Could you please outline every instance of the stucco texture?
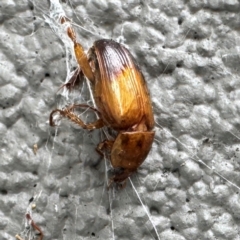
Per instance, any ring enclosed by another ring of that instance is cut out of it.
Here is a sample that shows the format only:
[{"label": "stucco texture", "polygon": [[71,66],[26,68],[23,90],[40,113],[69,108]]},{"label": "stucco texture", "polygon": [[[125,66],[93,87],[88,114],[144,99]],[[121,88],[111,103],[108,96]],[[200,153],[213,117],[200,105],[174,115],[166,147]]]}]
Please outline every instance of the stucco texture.
[{"label": "stucco texture", "polygon": [[[25,214],[29,213],[34,222],[40,227],[44,235],[44,240],[85,239],[147,240],[151,239],[172,240],[240,240],[239,226],[240,222],[240,76],[240,2],[236,0],[122,0],[87,0],[72,0],[60,2],[67,17],[73,21],[78,40],[87,51],[95,40],[102,38],[112,39],[123,43],[135,57],[146,79],[150,92],[153,105],[156,135],[150,154],[142,165],[127,183],[127,187],[119,191],[107,190],[106,170],[110,165],[95,150],[96,146],[105,136],[101,130],[89,131],[80,128],[63,119],[58,126],[54,128],[49,126],[49,114],[57,107],[63,107],[75,103],[91,103],[86,86],[66,97],[58,88],[65,82],[67,74],[77,65],[74,59],[69,60],[69,50],[66,46],[67,37],[53,31],[49,23],[51,18],[48,1],[0,0],[0,187],[0,240],[14,240],[17,233],[22,239],[38,239],[30,221],[26,219]],[[90,122],[94,116],[87,112],[85,119]],[[144,205],[140,203],[137,192]]]}]

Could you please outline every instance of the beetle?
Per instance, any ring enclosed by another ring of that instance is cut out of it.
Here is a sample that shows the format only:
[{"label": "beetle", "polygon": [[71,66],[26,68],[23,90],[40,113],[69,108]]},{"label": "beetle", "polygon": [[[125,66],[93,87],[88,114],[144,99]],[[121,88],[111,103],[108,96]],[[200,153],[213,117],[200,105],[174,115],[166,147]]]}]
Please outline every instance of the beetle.
[{"label": "beetle", "polygon": [[[134,58],[128,50],[122,45],[112,40],[104,39],[96,40],[86,55],[81,44],[77,42],[74,30],[69,24],[67,28],[67,33],[69,37],[73,42],[75,55],[79,67],[73,76],[65,86],[69,88],[76,86],[78,79],[84,76],[90,81],[97,109],[86,104],[76,104],[62,110],[58,109],[53,110],[50,115],[50,125],[55,126],[53,115],[57,112],[62,116],[69,119],[83,128],[90,130],[99,128],[106,126],[118,132],[116,140],[106,140],[98,145],[98,151],[108,149],[110,155],[109,159],[114,170],[114,175],[110,179],[110,183],[126,183],[126,179],[141,165],[147,156],[151,148],[154,138],[155,132],[153,131],[154,125],[154,120],[152,107],[150,97],[144,77]],[[89,108],[98,113],[99,119],[95,122],[86,124],[74,113],[74,109],[79,107],[84,108]],[[65,17],[61,17],[61,23],[65,24],[70,21]]]}]

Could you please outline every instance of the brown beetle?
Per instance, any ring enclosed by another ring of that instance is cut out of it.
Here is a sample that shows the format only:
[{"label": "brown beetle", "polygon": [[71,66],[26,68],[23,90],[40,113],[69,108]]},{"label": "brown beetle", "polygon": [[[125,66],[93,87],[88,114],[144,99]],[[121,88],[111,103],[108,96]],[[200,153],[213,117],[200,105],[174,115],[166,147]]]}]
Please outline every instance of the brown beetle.
[{"label": "brown beetle", "polygon": [[[88,130],[99,128],[106,126],[118,131],[118,135],[114,141],[107,140],[99,144],[98,149],[107,148],[110,152],[110,159],[112,166],[116,171],[110,182],[120,183],[126,180],[143,162],[149,153],[155,134],[152,130],[154,126],[154,121],[151,103],[147,87],[144,78],[133,57],[125,47],[115,41],[103,39],[96,41],[86,56],[82,46],[76,40],[75,32],[72,27],[68,27],[67,30],[68,35],[73,42],[75,55],[80,68],[74,76],[65,86],[68,87],[76,85],[77,76],[85,76],[91,83],[94,98],[96,103],[97,109],[84,104],[74,105],[63,110],[57,109],[50,114],[50,125],[54,127],[53,114],[57,112],[61,115],[68,118],[73,122]],[[88,107],[97,112],[100,118],[95,123],[86,124],[72,111],[78,107]],[[68,20],[63,17],[60,22],[65,24]]]}]

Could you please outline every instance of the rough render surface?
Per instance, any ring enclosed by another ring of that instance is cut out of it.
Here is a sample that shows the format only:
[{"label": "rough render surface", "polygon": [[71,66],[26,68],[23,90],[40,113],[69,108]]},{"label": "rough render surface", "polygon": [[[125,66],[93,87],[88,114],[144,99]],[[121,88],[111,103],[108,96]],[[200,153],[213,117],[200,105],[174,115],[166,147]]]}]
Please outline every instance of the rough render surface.
[{"label": "rough render surface", "polygon": [[[236,0],[194,0],[102,1],[96,0],[88,1],[74,0],[62,5],[68,17],[89,31],[76,27],[79,40],[87,50],[97,38],[110,38],[123,42],[137,59],[147,80],[152,98],[156,124],[156,138],[148,158],[131,179],[151,218],[151,223],[129,181],[126,188],[115,193],[106,191],[105,163],[94,150],[101,137],[101,131],[87,132],[64,121],[55,129],[49,127],[48,118],[50,113],[54,108],[71,103],[71,99],[67,101],[57,90],[64,83],[67,73],[65,48],[63,43],[44,20],[43,14],[49,14],[49,5],[48,1],[1,0],[0,5],[0,140],[0,240],[15,239],[15,235],[21,233],[22,239],[38,239],[34,237],[24,238],[24,233],[29,232],[25,217],[26,212],[30,212],[33,219],[41,228],[44,233],[44,240],[63,239],[142,239],[183,240],[202,239],[235,240],[240,239],[240,200],[239,196],[240,178],[240,100],[240,54],[240,3]],[[35,155],[33,150],[35,143],[39,147]],[[36,208],[31,211],[31,204],[36,204]],[[158,236],[152,227],[154,223]],[[214,171],[220,173],[223,177],[218,176]],[[224,177],[233,184],[227,183]],[[83,100],[84,92],[79,101]]]}]

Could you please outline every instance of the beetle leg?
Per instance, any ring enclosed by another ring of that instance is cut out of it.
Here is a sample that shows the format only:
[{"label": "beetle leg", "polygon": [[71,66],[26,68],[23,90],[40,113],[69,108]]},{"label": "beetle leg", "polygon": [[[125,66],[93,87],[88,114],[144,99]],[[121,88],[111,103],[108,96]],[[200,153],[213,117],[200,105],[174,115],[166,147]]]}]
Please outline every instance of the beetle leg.
[{"label": "beetle leg", "polygon": [[68,108],[70,111],[74,109],[75,108],[79,107],[80,108],[88,108],[94,111],[99,115],[100,115],[100,112],[95,108],[87,104],[75,104],[73,105]]},{"label": "beetle leg", "polygon": [[56,125],[53,119],[53,115],[57,112],[59,112],[61,116],[62,114],[63,116],[63,111],[59,109],[57,109],[53,110],[50,114],[49,119],[49,125],[53,127],[56,126]]},{"label": "beetle leg", "polygon": [[89,124],[84,123],[75,113],[70,110],[72,110],[77,107],[82,107],[89,108],[95,111],[97,111],[96,109],[86,104],[77,104],[79,105],[74,105],[70,107],[63,110],[59,109],[56,109],[52,111],[49,117],[49,120],[50,126],[55,126],[54,120],[53,119],[53,115],[57,112],[62,116],[67,118],[74,123],[80,126],[84,129],[92,130],[95,129],[102,128],[104,125],[104,123],[102,119],[101,118],[92,123],[87,123]]},{"label": "beetle leg", "polygon": [[[110,179],[116,183],[121,184],[119,183],[123,183],[123,185],[124,185],[124,181],[126,181],[126,179],[134,172],[129,172],[129,171],[125,169],[122,173],[117,173]],[[124,187],[126,186],[122,186]]]},{"label": "beetle leg", "polygon": [[126,179],[120,184],[118,184],[118,189],[121,190],[125,188],[127,184],[127,180]]},{"label": "beetle leg", "polygon": [[118,190],[121,190],[125,188],[127,183],[127,179],[126,179],[121,182],[116,182],[114,177],[110,178],[107,186],[107,190],[109,190],[113,185],[115,183]]},{"label": "beetle leg", "polygon": [[[76,35],[74,29],[69,25],[67,28],[67,33],[69,37],[72,41],[74,45],[74,48],[75,56],[80,67],[86,77],[92,82],[94,81],[94,78],[92,70],[89,64],[87,54],[85,53],[83,48],[81,44],[77,42],[76,37]],[[69,22],[69,21],[66,17],[62,17],[61,20],[61,24],[65,24]]]},{"label": "beetle leg", "polygon": [[114,182],[114,180],[113,179],[109,179],[107,186],[107,190],[109,190],[112,186]]},{"label": "beetle leg", "polygon": [[83,80],[84,76],[84,75],[81,69],[79,68],[77,68],[73,73],[73,74],[70,79],[69,79],[67,83],[63,84],[59,89],[58,91],[63,88],[66,87],[70,92],[75,87],[81,84]]},{"label": "beetle leg", "polygon": [[27,213],[26,216],[27,220],[31,221],[30,222],[30,224],[34,229],[34,230],[38,231],[40,236],[39,235],[39,240],[42,240],[44,235],[43,234],[42,229],[41,231],[40,227],[38,227],[34,221],[32,219],[29,213]]},{"label": "beetle leg", "polygon": [[114,141],[112,140],[104,140],[103,142],[99,143],[96,149],[96,150],[100,155],[104,156],[104,150],[106,150],[110,152],[114,143]]}]

